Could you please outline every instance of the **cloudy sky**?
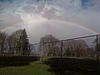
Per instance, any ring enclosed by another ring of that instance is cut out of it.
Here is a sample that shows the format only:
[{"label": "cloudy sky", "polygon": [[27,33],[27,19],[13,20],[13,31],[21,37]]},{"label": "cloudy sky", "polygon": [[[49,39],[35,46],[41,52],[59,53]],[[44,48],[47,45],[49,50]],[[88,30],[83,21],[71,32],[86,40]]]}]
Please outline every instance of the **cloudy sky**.
[{"label": "cloudy sky", "polygon": [[51,34],[60,39],[65,39],[69,38],[82,36],[94,34],[100,33],[100,0],[0,0],[0,30],[9,33],[9,34],[19,29],[23,29],[24,28],[26,29],[31,43],[34,43],[39,42],[40,38],[47,34]]}]

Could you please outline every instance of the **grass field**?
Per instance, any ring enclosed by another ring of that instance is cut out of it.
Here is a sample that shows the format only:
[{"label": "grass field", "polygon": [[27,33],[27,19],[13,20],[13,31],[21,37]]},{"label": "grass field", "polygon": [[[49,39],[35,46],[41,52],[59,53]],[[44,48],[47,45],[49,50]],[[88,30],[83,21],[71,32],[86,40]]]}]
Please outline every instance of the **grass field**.
[{"label": "grass field", "polygon": [[39,61],[34,61],[29,64],[31,65],[21,66],[16,66],[2,67],[0,69],[0,75],[55,75],[53,74],[52,73],[48,71],[49,66],[45,64],[43,64]]},{"label": "grass field", "polygon": [[[100,75],[100,62],[99,60],[98,70],[99,70],[97,73],[97,61],[95,60],[89,59],[85,59],[81,58],[83,59],[71,58],[48,58],[50,59],[44,58],[44,60],[43,58],[44,62],[42,62],[38,60],[29,62],[29,64],[24,65],[13,65],[16,64],[14,61],[12,66],[12,64],[8,65],[8,63],[6,66],[2,66],[1,64],[0,69],[0,75]],[[21,62],[22,64],[24,63],[22,62]]]}]

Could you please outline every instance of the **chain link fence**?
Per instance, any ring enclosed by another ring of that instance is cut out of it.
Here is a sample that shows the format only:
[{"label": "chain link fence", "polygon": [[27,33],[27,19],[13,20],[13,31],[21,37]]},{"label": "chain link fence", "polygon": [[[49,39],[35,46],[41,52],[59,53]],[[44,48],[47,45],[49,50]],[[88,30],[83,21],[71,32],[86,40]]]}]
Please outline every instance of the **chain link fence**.
[{"label": "chain link fence", "polygon": [[94,59],[97,58],[98,60],[100,53],[100,49],[99,51],[100,47],[100,35],[93,35],[89,36],[81,37],[76,38],[63,40],[55,41],[39,43],[35,44],[32,45],[33,49],[32,47],[32,54],[39,55],[41,57],[56,57],[63,58],[61,57],[65,58],[68,57],[77,58],[75,57],[80,58],[80,57],[83,58],[90,58]]}]

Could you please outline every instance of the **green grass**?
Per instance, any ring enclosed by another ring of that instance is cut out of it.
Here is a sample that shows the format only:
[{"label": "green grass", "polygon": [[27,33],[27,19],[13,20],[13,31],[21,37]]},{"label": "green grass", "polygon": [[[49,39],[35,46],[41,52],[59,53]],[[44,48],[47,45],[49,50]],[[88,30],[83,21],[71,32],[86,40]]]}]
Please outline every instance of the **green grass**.
[{"label": "green grass", "polygon": [[[16,64],[15,61],[9,62],[9,61],[5,63],[4,66],[0,66],[0,75],[97,75],[96,71],[97,67],[97,61],[93,58],[87,58],[83,57],[79,58],[71,58],[63,57],[65,58],[48,57],[44,57],[46,58],[41,58],[42,62],[43,61],[45,62],[43,63],[40,61],[33,61],[27,62],[30,64],[21,65],[26,62],[22,61],[20,62],[19,63],[17,59]],[[1,65],[3,60],[3,64],[4,63],[4,59],[1,61]],[[100,64],[100,60],[99,59],[99,64]],[[17,62],[18,65],[16,65]],[[98,67],[100,68],[100,65]],[[98,70],[100,71],[100,69]],[[100,75],[100,73],[98,74]]]},{"label": "green grass", "polygon": [[31,65],[23,66],[15,66],[17,67],[13,66],[5,67],[0,67],[0,75],[55,75],[53,74],[52,73],[48,71],[49,67],[49,66],[46,65],[41,63],[40,61],[36,61],[31,63],[29,64]]}]

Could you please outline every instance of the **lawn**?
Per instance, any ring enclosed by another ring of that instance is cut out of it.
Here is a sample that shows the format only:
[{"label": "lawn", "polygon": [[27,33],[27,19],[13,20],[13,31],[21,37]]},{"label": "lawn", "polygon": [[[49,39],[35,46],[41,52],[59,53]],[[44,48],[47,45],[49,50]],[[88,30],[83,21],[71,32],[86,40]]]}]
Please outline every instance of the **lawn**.
[{"label": "lawn", "polygon": [[[42,63],[40,60],[39,62],[39,59],[35,57],[4,57],[3,58],[1,57],[3,59],[0,59],[0,64],[3,64],[0,67],[0,75],[100,75],[100,61],[99,59],[98,65],[97,65],[97,61],[93,59],[83,58],[85,59],[81,58],[83,59],[77,58],[55,58],[57,57],[53,58],[46,58],[42,59]],[[99,69],[97,71],[97,66],[98,66]],[[36,58],[36,60],[33,60],[33,58],[35,59]],[[9,58],[9,62],[8,59],[8,58]]]},{"label": "lawn", "polygon": [[0,68],[0,75],[55,75],[53,74],[52,73],[48,71],[49,67],[48,65],[44,64],[43,64],[39,61],[35,61],[31,62],[29,65],[23,66],[16,66],[15,68],[15,66],[1,67]]}]

